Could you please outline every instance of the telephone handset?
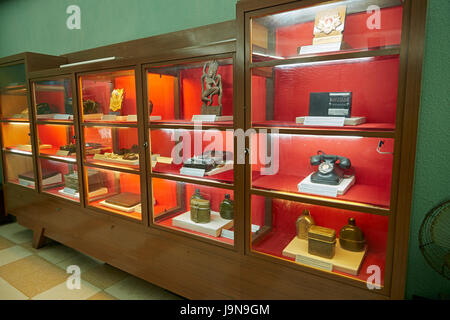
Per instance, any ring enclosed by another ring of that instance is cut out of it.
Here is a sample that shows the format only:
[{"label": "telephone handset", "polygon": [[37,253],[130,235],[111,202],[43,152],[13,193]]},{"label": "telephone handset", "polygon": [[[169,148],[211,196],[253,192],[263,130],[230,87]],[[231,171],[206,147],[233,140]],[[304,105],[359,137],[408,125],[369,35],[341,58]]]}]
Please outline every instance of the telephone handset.
[{"label": "telephone handset", "polygon": [[318,154],[310,158],[310,163],[314,166],[318,165],[318,171],[312,174],[311,178],[311,182],[315,183],[333,185],[339,185],[344,177],[344,170],[350,169],[351,165],[350,159],[340,156],[336,155],[332,155],[326,154],[321,151],[318,151]]}]

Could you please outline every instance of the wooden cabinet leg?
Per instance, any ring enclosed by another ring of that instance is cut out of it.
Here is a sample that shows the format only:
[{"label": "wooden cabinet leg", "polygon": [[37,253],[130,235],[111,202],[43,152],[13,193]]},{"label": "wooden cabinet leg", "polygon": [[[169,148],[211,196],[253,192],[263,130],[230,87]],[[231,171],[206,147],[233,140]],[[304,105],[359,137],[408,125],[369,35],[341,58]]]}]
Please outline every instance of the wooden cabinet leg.
[{"label": "wooden cabinet leg", "polygon": [[38,249],[42,247],[45,244],[46,238],[44,235],[44,228],[36,228],[33,233],[33,240],[32,244],[33,248]]}]

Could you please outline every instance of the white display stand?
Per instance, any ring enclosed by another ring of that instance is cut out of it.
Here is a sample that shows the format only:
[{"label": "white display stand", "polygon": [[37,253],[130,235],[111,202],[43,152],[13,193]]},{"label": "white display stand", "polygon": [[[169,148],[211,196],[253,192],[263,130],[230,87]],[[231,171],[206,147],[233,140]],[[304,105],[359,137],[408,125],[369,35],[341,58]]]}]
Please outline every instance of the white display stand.
[{"label": "white display stand", "polygon": [[341,248],[338,238],[336,242],[335,254],[333,258],[329,259],[309,254],[308,251],[308,240],[300,239],[296,237],[282,251],[283,256],[296,259],[296,262],[323,269],[330,271],[339,271],[354,275],[358,275],[359,270],[362,263],[367,252],[367,245],[364,250],[360,252],[349,251]]},{"label": "white display stand", "polygon": [[212,122],[227,121],[231,121],[233,120],[233,116],[225,116],[207,115],[193,115],[192,120],[190,121],[197,122]]},{"label": "white display stand", "polygon": [[197,223],[193,222],[190,218],[190,211],[188,211],[172,219],[173,226],[182,228],[212,236],[218,237],[221,233],[221,229],[230,229],[233,225],[233,220],[228,220],[221,218],[219,213],[211,210],[211,218],[210,222],[206,223]]},{"label": "white display stand", "polygon": [[37,115],[36,118],[40,120],[73,120],[73,115],[67,114],[40,114],[42,115]]},{"label": "white display stand", "polygon": [[104,115],[102,113],[98,113],[96,114],[83,114],[83,120],[102,120],[102,119]]},{"label": "white display stand", "polygon": [[310,174],[298,184],[298,191],[300,192],[313,194],[332,197],[337,197],[338,195],[342,195],[346,193],[355,182],[355,177],[354,175],[348,178],[344,178],[339,185],[332,185],[320,184],[311,182],[311,177],[313,173]]},{"label": "white display stand", "polygon": [[[64,195],[68,196],[79,199],[79,192],[73,189],[65,187],[65,188],[58,190],[58,192]],[[108,189],[106,188],[100,188],[98,189],[93,191],[88,194],[88,198],[89,196],[90,198],[106,194],[108,193]]]},{"label": "white display stand", "polygon": [[104,200],[100,202],[100,204],[106,207],[107,207],[121,211],[130,213],[131,212],[135,212],[138,207],[142,205],[141,204],[135,205],[137,206],[129,207],[125,207],[108,203],[107,204],[106,200]]},{"label": "white display stand", "polygon": [[139,159],[133,160],[124,160],[120,158],[116,159],[113,159],[105,157],[103,154],[95,154],[94,157],[95,160],[99,160],[107,162],[122,164],[131,165],[139,165]]},{"label": "white display stand", "polygon": [[[15,147],[14,148],[18,150],[23,151],[32,152],[32,145],[30,144],[24,144],[22,145],[18,145]],[[48,144],[41,144],[39,147],[40,150],[47,149],[51,149],[52,147],[52,145]]]},{"label": "white display stand", "polygon": [[224,172],[231,170],[233,170],[233,161],[226,161],[224,165],[213,169],[207,172],[206,173],[204,169],[202,169],[183,167],[180,170],[180,174],[199,177],[207,176],[211,176]]},{"label": "white display stand", "polygon": [[329,117],[307,116],[303,116],[301,117],[296,117],[296,123],[301,124],[315,126],[355,126],[366,122],[366,117],[353,117],[349,118],[341,117]]}]

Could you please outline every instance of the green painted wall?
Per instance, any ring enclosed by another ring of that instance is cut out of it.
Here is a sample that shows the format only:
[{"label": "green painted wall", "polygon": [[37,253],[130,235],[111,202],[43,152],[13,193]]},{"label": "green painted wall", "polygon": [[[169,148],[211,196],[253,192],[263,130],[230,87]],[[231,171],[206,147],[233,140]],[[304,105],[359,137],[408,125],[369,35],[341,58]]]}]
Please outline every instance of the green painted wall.
[{"label": "green painted wall", "polygon": [[418,235],[421,223],[427,212],[437,205],[445,200],[450,200],[450,148],[450,38],[448,34],[450,27],[448,16],[450,12],[450,0],[428,0],[427,25],[421,99],[415,173],[414,195],[412,212],[408,272],[408,279],[406,293],[408,298],[414,294],[431,298],[438,298],[439,293],[450,295],[450,281],[442,277],[430,268],[423,257],[418,247]]},{"label": "green painted wall", "polygon": [[[0,0],[0,57],[24,51],[30,51],[57,55],[124,41],[141,38],[235,19],[235,0],[87,0]],[[66,26],[66,8],[73,3],[81,8],[81,30],[69,30]]]},{"label": "green painted wall", "polygon": [[[61,54],[144,37],[235,19],[235,0],[111,0],[0,0],[0,57],[25,51],[31,51],[52,54]],[[450,68],[449,62],[450,42],[448,37],[450,4],[449,0],[429,0],[426,43],[416,166],[407,289],[406,293],[408,298],[414,294],[437,299],[439,293],[450,293],[450,281],[444,279],[428,267],[418,248],[417,234],[424,215],[434,206],[446,199],[450,199],[450,100]],[[77,3],[81,9],[81,30],[68,30],[65,23],[67,18],[66,6]]]}]

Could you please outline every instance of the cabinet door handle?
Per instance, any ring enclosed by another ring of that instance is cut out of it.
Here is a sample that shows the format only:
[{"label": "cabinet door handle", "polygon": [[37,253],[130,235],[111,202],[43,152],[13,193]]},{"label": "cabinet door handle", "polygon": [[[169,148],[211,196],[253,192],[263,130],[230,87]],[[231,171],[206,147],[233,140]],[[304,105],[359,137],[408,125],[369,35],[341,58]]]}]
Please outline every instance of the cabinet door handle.
[{"label": "cabinet door handle", "polygon": [[146,148],[148,147],[148,142],[144,142],[143,147]]}]

